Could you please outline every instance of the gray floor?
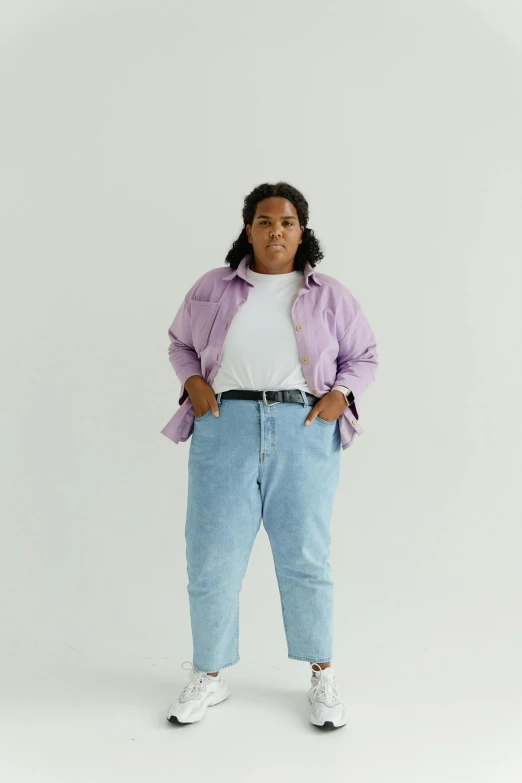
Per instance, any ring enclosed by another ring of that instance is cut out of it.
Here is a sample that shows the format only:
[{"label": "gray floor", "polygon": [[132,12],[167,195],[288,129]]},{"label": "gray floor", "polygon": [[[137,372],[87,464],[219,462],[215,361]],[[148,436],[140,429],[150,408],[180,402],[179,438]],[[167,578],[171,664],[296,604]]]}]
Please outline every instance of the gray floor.
[{"label": "gray floor", "polygon": [[97,658],[66,646],[33,647],[30,651],[12,648],[3,665],[0,775],[7,783],[46,783],[107,781],[206,780],[247,781],[288,780],[423,783],[519,783],[522,778],[521,737],[521,706],[516,690],[511,690],[509,666],[500,670],[490,665],[496,654],[494,642],[472,666],[463,651],[446,649],[379,649],[366,656],[337,656],[336,675],[348,710],[348,725],[336,731],[322,732],[309,725],[307,694],[309,672],[306,664],[282,658],[277,665],[245,659],[224,672],[231,688],[231,697],[207,711],[205,718],[195,726],[174,726],[165,719],[167,706],[187,678],[179,659],[121,656]]}]

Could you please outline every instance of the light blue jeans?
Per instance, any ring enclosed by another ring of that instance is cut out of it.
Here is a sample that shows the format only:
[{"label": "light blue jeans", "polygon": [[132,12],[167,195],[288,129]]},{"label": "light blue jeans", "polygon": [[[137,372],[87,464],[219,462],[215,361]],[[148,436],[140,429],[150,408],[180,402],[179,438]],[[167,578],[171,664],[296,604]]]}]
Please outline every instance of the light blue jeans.
[{"label": "light blue jeans", "polygon": [[303,424],[312,407],[303,392],[303,403],[288,402],[266,403],[262,400],[221,399],[221,392],[215,396],[221,413],[218,418],[210,411],[195,420],[189,449],[187,514],[185,529],[189,601],[193,644],[193,665],[202,672],[216,672],[239,661],[239,596],[251,551],[262,520],[271,546],[279,590],[289,658],[311,662],[327,662],[333,658],[333,582],[330,576],[330,520],[335,492],[339,481],[341,442],[338,420],[331,422],[316,417],[310,425]]}]

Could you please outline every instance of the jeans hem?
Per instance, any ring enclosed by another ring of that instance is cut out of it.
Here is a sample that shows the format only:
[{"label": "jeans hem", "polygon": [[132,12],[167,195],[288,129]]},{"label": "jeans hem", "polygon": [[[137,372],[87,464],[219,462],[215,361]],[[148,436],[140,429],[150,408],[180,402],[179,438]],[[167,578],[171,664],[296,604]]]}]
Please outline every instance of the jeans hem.
[{"label": "jeans hem", "polygon": [[287,658],[297,660],[307,661],[311,663],[317,663],[330,662],[333,656],[325,658],[320,658],[305,656],[300,656],[289,654]]},{"label": "jeans hem", "polygon": [[193,663],[194,667],[200,671],[207,673],[208,672],[218,672],[225,668],[226,668],[235,664],[240,660],[238,656],[236,659],[224,664],[218,666],[210,667],[201,667],[194,662]]}]

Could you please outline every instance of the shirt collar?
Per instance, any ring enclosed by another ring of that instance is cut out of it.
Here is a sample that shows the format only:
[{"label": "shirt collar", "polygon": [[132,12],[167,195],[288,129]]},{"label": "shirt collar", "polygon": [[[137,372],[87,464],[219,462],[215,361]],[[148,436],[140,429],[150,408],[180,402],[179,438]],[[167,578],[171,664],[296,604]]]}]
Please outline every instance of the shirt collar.
[{"label": "shirt collar", "polygon": [[[246,267],[250,262],[253,257],[253,253],[249,253],[244,256],[236,269],[232,270],[233,271],[222,279],[227,281],[230,280],[237,276],[248,282],[246,275]],[[304,283],[306,288],[310,288],[309,280],[310,276],[318,285],[322,285],[321,281],[315,276],[315,270],[307,260],[304,269]]]}]

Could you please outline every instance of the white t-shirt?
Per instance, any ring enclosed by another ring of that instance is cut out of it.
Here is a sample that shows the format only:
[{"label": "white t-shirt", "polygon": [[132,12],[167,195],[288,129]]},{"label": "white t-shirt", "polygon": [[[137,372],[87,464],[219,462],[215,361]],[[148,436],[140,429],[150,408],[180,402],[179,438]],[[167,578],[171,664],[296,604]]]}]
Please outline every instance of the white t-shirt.
[{"label": "white t-shirt", "polygon": [[291,308],[304,277],[302,270],[281,274],[263,274],[255,272],[247,265],[245,272],[249,281],[253,284],[246,301],[241,306],[230,324],[222,352],[221,363],[212,383],[213,393],[234,389],[266,390],[299,389],[310,392],[302,371],[291,315]]}]

